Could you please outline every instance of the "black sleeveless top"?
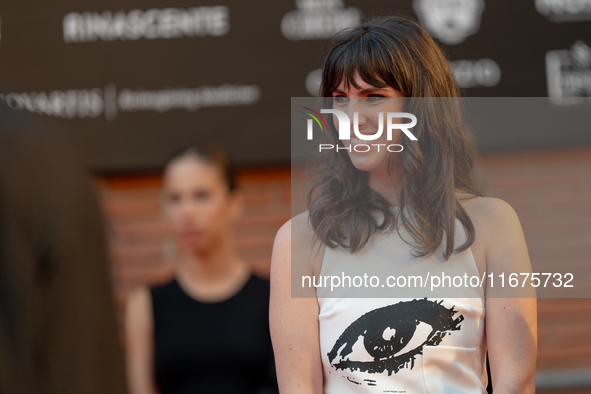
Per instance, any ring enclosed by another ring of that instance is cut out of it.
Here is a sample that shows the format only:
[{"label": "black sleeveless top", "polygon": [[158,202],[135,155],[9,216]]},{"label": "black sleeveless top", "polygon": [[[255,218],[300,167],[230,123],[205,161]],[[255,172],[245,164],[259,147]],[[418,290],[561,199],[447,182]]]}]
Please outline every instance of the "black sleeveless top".
[{"label": "black sleeveless top", "polygon": [[151,289],[154,320],[155,346],[155,377],[162,394],[230,393],[234,394],[249,393],[278,393],[268,319],[269,297],[269,282],[253,275],[239,292],[227,300],[213,303],[204,303],[196,300],[183,291],[176,280],[162,286]]}]

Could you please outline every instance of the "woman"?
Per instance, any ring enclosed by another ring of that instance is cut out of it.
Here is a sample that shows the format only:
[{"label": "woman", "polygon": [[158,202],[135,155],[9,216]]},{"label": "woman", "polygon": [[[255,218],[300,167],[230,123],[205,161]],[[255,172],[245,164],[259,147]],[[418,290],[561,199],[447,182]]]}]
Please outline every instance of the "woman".
[{"label": "woman", "polygon": [[277,391],[272,350],[268,325],[269,282],[254,276],[247,264],[237,255],[231,229],[243,210],[243,199],[237,190],[228,161],[222,153],[214,149],[204,150],[197,146],[192,146],[174,155],[167,165],[164,174],[164,202],[165,212],[176,241],[179,253],[175,278],[169,283],[152,289],[142,288],[130,296],[126,314],[127,366],[131,394],[163,393],[272,393]]},{"label": "woman", "polygon": [[[488,350],[494,393],[533,393],[536,352],[536,303],[534,298],[487,298],[483,288],[468,289],[461,297],[450,294],[437,298],[352,298],[350,288],[342,287],[331,293],[326,287],[318,287],[314,298],[292,278],[338,276],[377,268],[396,273],[412,272],[420,267],[475,274],[532,271],[521,226],[513,208],[499,199],[482,197],[477,191],[472,176],[473,149],[470,137],[461,121],[460,94],[445,57],[430,36],[415,23],[402,17],[378,18],[339,33],[332,42],[323,66],[321,95],[329,100],[322,108],[338,109],[347,115],[363,138],[338,140],[340,122],[333,114],[327,143],[342,146],[341,152],[323,152],[319,155],[320,175],[309,197],[309,210],[286,223],[277,234],[272,257],[270,323],[281,393],[397,392],[402,393],[486,393],[486,354]],[[417,115],[418,125],[411,130],[417,140],[396,129],[388,142],[385,130],[377,140],[370,139],[379,129],[386,130],[386,117],[380,118],[378,112],[409,112]],[[383,149],[363,152],[369,144],[399,143],[404,149],[396,154]]]}]

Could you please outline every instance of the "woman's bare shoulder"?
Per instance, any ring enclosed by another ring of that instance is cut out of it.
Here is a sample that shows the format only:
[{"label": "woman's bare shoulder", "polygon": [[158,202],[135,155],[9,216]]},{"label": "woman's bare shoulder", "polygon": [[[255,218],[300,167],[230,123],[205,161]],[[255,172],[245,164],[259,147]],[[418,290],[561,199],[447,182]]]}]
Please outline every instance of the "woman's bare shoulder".
[{"label": "woman's bare shoulder", "polygon": [[464,193],[458,195],[458,199],[472,220],[483,220],[487,221],[510,220],[517,216],[516,212],[510,204],[500,198],[469,195]]},{"label": "woman's bare shoulder", "polygon": [[134,313],[139,313],[140,310],[142,314],[150,310],[152,306],[151,303],[152,303],[150,291],[149,287],[145,285],[140,285],[135,288],[127,295],[126,300],[125,306],[127,311]]},{"label": "woman's bare shoulder", "polygon": [[274,247],[278,255],[288,252],[292,266],[296,266],[307,271],[311,268],[313,272],[318,272],[324,253],[325,248],[323,243],[318,240],[309,219],[309,211],[306,211],[293,217],[284,224],[279,230],[276,236]]},{"label": "woman's bare shoulder", "polygon": [[514,234],[522,231],[520,222],[517,214],[513,207],[505,201],[499,198],[475,196],[464,196],[464,198],[459,198],[460,202],[470,218],[478,234],[486,239],[494,242],[498,239],[503,239],[509,234]]},{"label": "woman's bare shoulder", "polygon": [[276,242],[290,240],[294,241],[305,240],[307,241],[314,237],[314,231],[309,220],[309,211],[305,211],[293,217],[281,226],[281,227],[278,231],[276,238]]},{"label": "woman's bare shoulder", "polygon": [[153,324],[152,309],[152,301],[149,287],[144,285],[140,285],[130,292],[126,299],[125,308],[125,319],[126,331],[133,334],[134,332],[150,330]]}]

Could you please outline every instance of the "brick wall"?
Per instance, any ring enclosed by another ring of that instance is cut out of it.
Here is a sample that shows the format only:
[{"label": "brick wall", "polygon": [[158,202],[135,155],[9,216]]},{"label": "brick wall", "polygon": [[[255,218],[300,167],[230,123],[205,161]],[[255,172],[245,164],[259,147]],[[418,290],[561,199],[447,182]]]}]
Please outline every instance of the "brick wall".
[{"label": "brick wall", "polygon": [[[534,267],[546,267],[550,270],[559,265],[568,268],[577,275],[586,276],[588,283],[591,278],[591,148],[547,152],[515,153],[488,155],[481,158],[478,167],[479,180],[485,195],[498,197],[510,203],[519,215],[527,242],[531,261]],[[538,314],[539,344],[538,370],[561,368],[591,367],[591,299],[538,299]]]},{"label": "brick wall", "polygon": [[[502,198],[512,205],[519,215],[527,240],[531,259],[538,266],[550,266],[559,262],[579,269],[578,274],[590,276],[591,248],[591,148],[545,152],[483,155],[477,163],[478,181],[485,195]],[[117,283],[117,300],[121,303],[132,288],[142,283],[155,284],[167,280],[173,272],[174,266],[168,255],[170,245],[162,219],[160,204],[161,177],[157,175],[114,177],[96,179],[111,234],[111,247]],[[238,181],[245,194],[247,205],[245,215],[236,228],[239,251],[260,275],[267,276],[274,236],[279,227],[290,218],[291,190],[291,173],[289,168],[274,169],[244,170],[238,174]],[[539,299],[539,371],[559,368],[591,367],[591,304],[591,299]],[[293,197],[300,201],[304,190],[297,186]]]}]

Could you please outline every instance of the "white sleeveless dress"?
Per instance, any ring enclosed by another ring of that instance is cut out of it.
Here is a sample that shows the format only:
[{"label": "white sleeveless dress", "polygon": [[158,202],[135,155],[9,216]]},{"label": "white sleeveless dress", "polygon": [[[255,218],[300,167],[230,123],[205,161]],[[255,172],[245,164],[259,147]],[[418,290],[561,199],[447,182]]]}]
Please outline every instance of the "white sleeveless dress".
[{"label": "white sleeveless dress", "polygon": [[[317,291],[319,306],[319,335],[324,377],[324,394],[360,393],[452,394],[485,394],[488,381],[485,358],[486,354],[484,291],[480,287],[464,289],[461,297],[365,298],[346,298],[351,294],[346,287],[339,288],[319,287]],[[412,257],[412,247],[401,239],[406,235],[401,229],[400,235],[397,231],[375,234],[363,249],[352,255],[348,250],[339,248],[326,248],[320,272],[321,276],[363,275],[371,267],[378,267],[380,272],[391,272],[397,276],[420,275],[429,270],[430,274],[461,275],[480,275],[470,249],[454,254],[445,262],[441,256]],[[466,239],[462,224],[456,219],[456,245],[462,245]]]}]

